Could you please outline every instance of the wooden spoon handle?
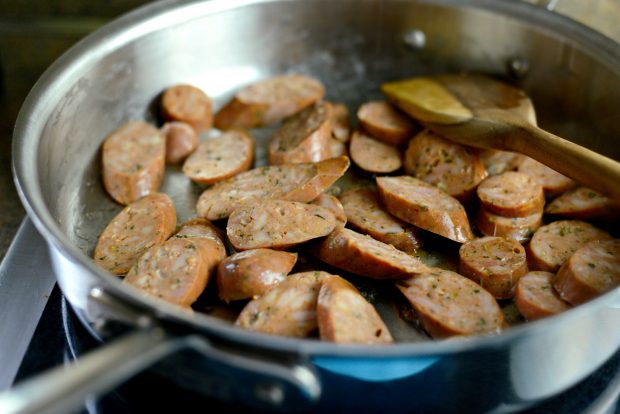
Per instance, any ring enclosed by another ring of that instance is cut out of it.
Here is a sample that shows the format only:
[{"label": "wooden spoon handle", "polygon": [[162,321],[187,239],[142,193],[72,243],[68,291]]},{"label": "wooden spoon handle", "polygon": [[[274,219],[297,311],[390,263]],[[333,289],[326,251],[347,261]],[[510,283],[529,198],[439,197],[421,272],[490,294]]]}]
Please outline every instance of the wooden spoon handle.
[{"label": "wooden spoon handle", "polygon": [[529,156],[565,175],[608,196],[616,201],[620,201],[620,163],[602,155],[529,124],[522,124],[518,127],[523,131],[523,139],[510,139],[505,143],[508,149],[520,152]]}]

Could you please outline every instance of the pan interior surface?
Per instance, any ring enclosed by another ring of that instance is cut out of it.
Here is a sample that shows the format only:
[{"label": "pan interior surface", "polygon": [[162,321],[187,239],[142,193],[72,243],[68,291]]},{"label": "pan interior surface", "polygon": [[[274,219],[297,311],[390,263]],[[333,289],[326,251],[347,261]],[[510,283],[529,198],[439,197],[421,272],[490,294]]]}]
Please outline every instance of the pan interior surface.
[{"label": "pan interior surface", "polygon": [[[455,2],[451,1],[348,0],[338,1],[218,1],[190,3],[166,8],[165,3],[130,14],[104,32],[86,39],[54,67],[43,87],[47,104],[32,121],[31,133],[18,151],[17,172],[19,185],[31,213],[40,218],[58,245],[81,252],[74,260],[89,271],[89,283],[110,283],[115,290],[125,289],[94,272],[89,258],[102,229],[121,208],[104,192],[100,175],[100,145],[107,135],[126,121],[138,119],[159,123],[158,99],[165,88],[178,83],[193,83],[213,98],[217,110],[239,87],[268,76],[285,73],[304,73],[320,79],[326,86],[328,100],[346,103],[352,114],[361,103],[382,97],[378,88],[382,82],[419,75],[465,71],[483,72],[510,79],[532,96],[542,127],[618,160],[620,147],[616,141],[620,133],[620,65],[607,65],[605,51],[593,50],[568,35],[569,29],[543,25],[547,16],[529,21],[522,15],[497,14],[488,1]],[[180,223],[195,216],[196,201],[203,188],[191,183],[177,167],[168,167],[162,190],[173,198]],[[63,290],[74,304],[82,302],[68,274],[57,275]],[[252,131],[262,148],[273,129]],[[515,60],[527,63],[528,72],[516,74],[513,69]],[[406,341],[422,341],[419,333],[401,338]],[[258,150],[257,165],[265,164],[266,154]],[[542,12],[522,5],[516,11]],[[565,384],[576,379],[572,370]],[[510,10],[509,2],[498,2]]]}]

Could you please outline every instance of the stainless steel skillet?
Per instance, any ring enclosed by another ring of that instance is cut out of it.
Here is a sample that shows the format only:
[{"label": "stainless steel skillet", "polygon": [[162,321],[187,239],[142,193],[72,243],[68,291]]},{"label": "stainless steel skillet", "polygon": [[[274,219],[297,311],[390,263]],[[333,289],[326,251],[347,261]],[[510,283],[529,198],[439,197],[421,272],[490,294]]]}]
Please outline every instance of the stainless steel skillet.
[{"label": "stainless steel skillet", "polygon": [[[620,346],[620,325],[615,307],[620,301],[618,289],[558,317],[514,328],[499,336],[434,342],[400,343],[391,347],[337,346],[312,340],[279,338],[243,332],[216,318],[187,313],[134,293],[93,265],[89,258],[96,236],[119,208],[104,194],[99,181],[98,149],[104,136],[126,120],[140,118],[152,119],[158,94],[171,83],[190,82],[202,87],[220,104],[239,86],[268,75],[285,72],[304,72],[320,78],[327,86],[328,98],[346,101],[350,108],[379,95],[378,86],[384,80],[436,72],[472,70],[512,77],[533,96],[541,124],[551,131],[619,160],[620,46],[571,21],[532,6],[513,1],[300,0],[258,1],[157,2],[123,17],[80,42],[47,71],[29,95],[16,125],[14,145],[14,170],[19,193],[31,218],[48,242],[55,272],[64,294],[85,321],[107,339],[118,335],[115,329],[102,330],[100,326],[116,327],[119,319],[136,331],[99,352],[100,357],[80,364],[87,373],[73,382],[57,381],[47,387],[79,398],[78,391],[89,391],[92,379],[100,388],[169,353],[163,369],[178,382],[212,394],[215,382],[221,398],[241,399],[249,406],[270,409],[361,409],[367,411],[461,412],[465,404],[472,411],[513,411],[560,392],[591,373]],[[200,190],[174,171],[167,175],[164,190],[174,198],[181,221],[193,215],[193,202]],[[28,404],[33,396],[23,389],[0,402],[16,401],[25,394]],[[65,411],[54,399],[39,407]]]}]

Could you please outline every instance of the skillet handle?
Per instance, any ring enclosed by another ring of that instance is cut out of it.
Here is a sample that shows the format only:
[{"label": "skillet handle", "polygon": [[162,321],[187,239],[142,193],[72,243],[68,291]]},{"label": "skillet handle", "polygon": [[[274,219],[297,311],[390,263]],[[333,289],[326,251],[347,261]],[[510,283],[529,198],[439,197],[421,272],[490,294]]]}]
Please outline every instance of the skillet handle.
[{"label": "skillet handle", "polygon": [[162,329],[154,328],[147,330],[138,330],[127,335],[109,345],[89,353],[70,365],[56,367],[32,379],[28,379],[11,389],[0,394],[0,412],[5,414],[56,413],[73,412],[88,396],[106,391],[144,369],[158,360],[176,351],[180,344],[176,341],[167,339]]},{"label": "skillet handle", "polygon": [[[319,398],[322,390],[314,369],[295,360],[287,363],[266,360],[225,351],[215,348],[203,337],[198,335],[170,336],[162,329],[157,327],[132,332],[109,344],[87,354],[68,366],[57,367],[32,379],[28,379],[11,389],[0,394],[0,414],[61,414],[73,412],[83,404],[86,398],[107,391],[169,355],[187,349],[197,352],[211,364],[220,366],[220,370],[233,375],[227,380],[234,383],[237,398],[241,397],[243,402],[262,408],[273,408],[283,405],[299,407],[314,404]],[[215,381],[226,382],[226,378],[220,376]]]}]

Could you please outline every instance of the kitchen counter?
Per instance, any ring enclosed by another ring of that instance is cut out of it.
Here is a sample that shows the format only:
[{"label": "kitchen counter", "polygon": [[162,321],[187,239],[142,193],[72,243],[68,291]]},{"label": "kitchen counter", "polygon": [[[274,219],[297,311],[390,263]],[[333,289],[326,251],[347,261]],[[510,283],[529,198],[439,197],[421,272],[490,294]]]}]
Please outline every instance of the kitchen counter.
[{"label": "kitchen counter", "polygon": [[[23,100],[36,80],[51,63],[75,42],[119,14],[149,1],[143,0],[105,1],[101,0],[85,2],[77,0],[36,0],[25,2],[18,0],[9,0],[4,2],[0,14],[0,107],[3,115],[0,119],[0,195],[0,261],[3,257],[25,214],[13,183],[11,171],[11,136],[16,117]],[[559,0],[556,10],[598,30],[620,43],[620,0],[593,0],[585,2],[581,0]],[[535,4],[540,1],[529,0]]]}]

